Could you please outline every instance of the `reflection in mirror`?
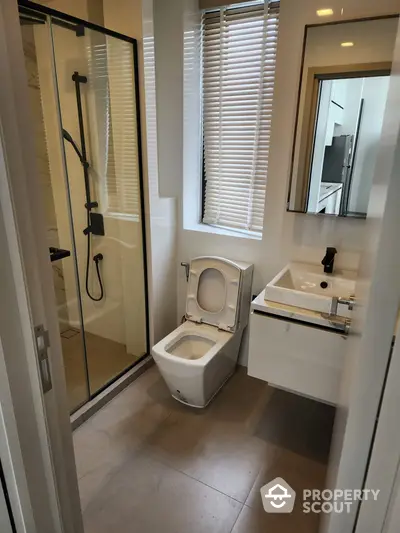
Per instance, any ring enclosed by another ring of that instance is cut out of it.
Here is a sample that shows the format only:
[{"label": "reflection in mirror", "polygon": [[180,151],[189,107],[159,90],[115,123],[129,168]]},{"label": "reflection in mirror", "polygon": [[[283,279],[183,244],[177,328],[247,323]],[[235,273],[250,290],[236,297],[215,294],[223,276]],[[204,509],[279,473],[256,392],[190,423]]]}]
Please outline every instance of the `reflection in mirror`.
[{"label": "reflection in mirror", "polygon": [[307,27],[298,106],[298,113],[293,152],[291,180],[287,210],[314,214],[326,214],[339,216],[362,217],[366,216],[378,150],[388,92],[390,71],[398,20],[398,16],[377,19]]},{"label": "reflection in mirror", "polygon": [[386,75],[380,76],[356,77],[348,79],[331,79],[319,80],[319,101],[313,145],[311,164],[310,184],[308,194],[307,213],[322,213],[346,216],[366,216],[375,163],[381,132],[390,76]]}]

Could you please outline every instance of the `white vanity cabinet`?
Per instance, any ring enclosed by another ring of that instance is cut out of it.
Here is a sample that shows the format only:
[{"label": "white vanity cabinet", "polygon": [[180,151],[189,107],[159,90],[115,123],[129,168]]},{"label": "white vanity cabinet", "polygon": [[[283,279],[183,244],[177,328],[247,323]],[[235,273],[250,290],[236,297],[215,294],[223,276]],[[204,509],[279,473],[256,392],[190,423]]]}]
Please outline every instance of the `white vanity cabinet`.
[{"label": "white vanity cabinet", "polygon": [[271,307],[265,306],[265,310],[260,310],[260,304],[256,310],[252,304],[250,319],[248,375],[267,381],[271,385],[302,395],[333,404],[338,402],[339,389],[346,348],[347,337],[342,332],[329,329],[320,325],[300,321],[296,318],[285,317],[270,313]]}]

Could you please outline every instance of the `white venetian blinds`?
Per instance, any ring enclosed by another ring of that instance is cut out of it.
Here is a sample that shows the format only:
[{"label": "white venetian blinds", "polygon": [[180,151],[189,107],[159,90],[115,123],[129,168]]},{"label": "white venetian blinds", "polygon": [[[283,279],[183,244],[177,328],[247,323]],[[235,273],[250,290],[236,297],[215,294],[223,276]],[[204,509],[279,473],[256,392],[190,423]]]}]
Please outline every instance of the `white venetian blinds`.
[{"label": "white venetian blinds", "polygon": [[109,204],[108,211],[124,215],[138,216],[140,212],[140,195],[137,118],[136,113],[136,101],[134,79],[134,65],[133,48],[131,44],[111,37],[107,37],[107,48],[108,78],[110,98],[109,147],[111,142],[113,147],[109,151],[107,183],[108,198]]},{"label": "white venetian blinds", "polygon": [[204,223],[262,234],[268,163],[279,17],[279,3],[269,1],[240,7],[230,6],[203,13],[202,28],[203,63],[203,121],[205,189],[203,215]]},{"label": "white venetian blinds", "polygon": [[109,215],[119,215],[138,218],[140,211],[140,193],[137,122],[134,77],[134,62],[132,45],[127,42],[95,32],[89,32],[88,37],[87,50],[90,96],[94,105],[90,114],[92,121],[91,128],[89,132],[91,140],[91,166],[97,175],[103,201],[102,206]]}]

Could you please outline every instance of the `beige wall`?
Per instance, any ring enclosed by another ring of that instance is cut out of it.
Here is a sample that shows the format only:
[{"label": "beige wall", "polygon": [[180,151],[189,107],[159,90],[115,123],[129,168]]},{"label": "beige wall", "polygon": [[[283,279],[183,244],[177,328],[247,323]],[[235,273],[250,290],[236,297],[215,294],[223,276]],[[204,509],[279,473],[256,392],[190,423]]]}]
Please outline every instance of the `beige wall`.
[{"label": "beige wall", "polygon": [[67,14],[73,16],[101,25],[103,25],[103,6],[101,0],[38,0],[38,3]]}]

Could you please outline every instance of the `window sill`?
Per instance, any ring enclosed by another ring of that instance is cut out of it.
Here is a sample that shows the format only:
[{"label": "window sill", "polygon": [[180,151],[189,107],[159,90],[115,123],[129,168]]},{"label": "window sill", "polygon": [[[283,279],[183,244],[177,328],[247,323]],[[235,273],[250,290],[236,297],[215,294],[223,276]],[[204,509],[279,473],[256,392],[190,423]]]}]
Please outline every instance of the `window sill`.
[{"label": "window sill", "polygon": [[197,223],[184,228],[185,231],[193,231],[218,235],[221,235],[238,238],[255,240],[262,241],[262,235],[245,233],[238,230],[237,231],[232,229],[219,227],[206,224],[202,223]]}]

